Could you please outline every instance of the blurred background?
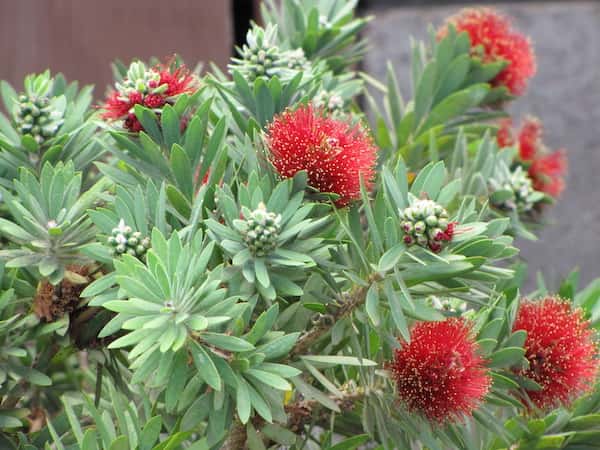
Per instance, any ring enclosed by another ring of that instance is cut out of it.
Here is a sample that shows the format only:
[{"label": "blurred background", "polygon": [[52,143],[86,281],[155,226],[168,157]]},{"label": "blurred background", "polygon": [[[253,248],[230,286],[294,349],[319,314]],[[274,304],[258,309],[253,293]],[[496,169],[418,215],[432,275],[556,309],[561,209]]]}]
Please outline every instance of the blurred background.
[{"label": "blurred background", "polygon": [[[532,38],[537,53],[538,71],[526,95],[509,107],[518,123],[524,114],[537,115],[545,123],[545,144],[552,149],[566,147],[570,166],[566,189],[557,205],[549,210],[547,216],[551,223],[542,231],[538,242],[518,242],[523,257],[530,265],[530,288],[537,270],[542,270],[551,287],[576,266],[580,266],[583,283],[600,274],[600,1],[531,1],[493,2],[493,6],[514,18],[516,26]],[[253,0],[174,0],[167,2],[140,0],[0,0],[0,77],[19,87],[25,74],[46,69],[63,72],[68,79],[96,85],[95,96],[101,98],[112,79],[110,62],[117,58],[127,63],[133,58],[166,57],[178,52],[191,67],[200,61],[213,61],[224,70],[236,44],[242,44],[250,20],[258,17],[258,2]],[[439,25],[445,17],[466,6],[491,2],[464,3],[459,1],[397,0],[362,0],[360,4],[361,14],[376,15],[366,32],[372,48],[361,68],[379,78],[384,77],[386,60],[391,59],[396,69],[406,97],[410,96],[408,75],[410,36],[426,39],[428,24]]]}]

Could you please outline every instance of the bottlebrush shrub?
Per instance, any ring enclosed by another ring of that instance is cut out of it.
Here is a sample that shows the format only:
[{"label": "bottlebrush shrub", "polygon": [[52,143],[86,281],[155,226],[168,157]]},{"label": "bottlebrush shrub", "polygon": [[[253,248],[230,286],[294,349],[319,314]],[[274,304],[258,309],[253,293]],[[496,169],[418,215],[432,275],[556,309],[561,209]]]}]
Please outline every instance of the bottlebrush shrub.
[{"label": "bottlebrush shrub", "polygon": [[[504,100],[514,99],[497,79],[507,62],[482,58],[466,32],[449,24],[440,38],[414,44],[410,70],[415,88],[403,101],[391,64],[384,83],[351,69],[364,53],[364,41],[355,36],[369,19],[355,17],[355,1],[287,0],[263,4],[264,27],[252,26],[248,41],[225,74],[215,67],[202,76],[185,70],[182,62],[115,64],[116,97],[103,107],[90,107],[91,92],[46,73],[27,77],[23,94],[0,84],[7,115],[0,117],[0,246],[0,449],[331,449],[384,448],[473,449],[596,448],[599,423],[598,350],[596,331],[600,326],[600,280],[580,290],[574,272],[552,293],[544,282],[525,299],[521,292],[526,270],[513,243],[514,236],[534,237],[550,193],[535,174],[554,174],[558,165],[535,163],[547,154],[531,126],[523,142],[504,143],[508,131],[498,125]],[[521,68],[523,52],[508,55]]]}]

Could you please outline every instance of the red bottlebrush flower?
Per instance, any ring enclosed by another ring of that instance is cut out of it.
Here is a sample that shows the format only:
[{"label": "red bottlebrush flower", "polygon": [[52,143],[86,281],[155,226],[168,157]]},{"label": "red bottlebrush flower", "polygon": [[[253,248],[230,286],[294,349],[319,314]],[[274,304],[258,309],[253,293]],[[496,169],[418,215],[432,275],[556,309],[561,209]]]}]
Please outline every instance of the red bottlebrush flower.
[{"label": "red bottlebrush flower", "polygon": [[123,120],[123,127],[132,132],[138,132],[144,129],[134,113],[134,108],[137,103],[152,109],[159,109],[168,103],[174,103],[174,98],[181,94],[193,92],[196,88],[195,77],[183,66],[173,69],[170,64],[159,65],[148,69],[142,62],[135,62],[130,65],[127,78],[116,84],[116,89],[110,95],[102,107],[103,111],[102,118],[109,120]]},{"label": "red bottlebrush flower", "polygon": [[457,222],[450,222],[447,227],[445,231],[443,233],[442,240],[445,241],[450,242],[452,239],[454,235],[455,231],[455,227],[457,224]]},{"label": "red bottlebrush flower", "polygon": [[496,137],[497,139],[498,145],[500,148],[513,146],[515,143],[515,139],[513,134],[512,125],[512,119],[504,119],[500,121],[499,126]]},{"label": "red bottlebrush flower", "polygon": [[529,367],[525,369],[515,370],[516,373],[536,381],[542,389],[538,391],[527,391],[529,397],[538,408],[554,407],[561,403],[568,405],[572,400],[592,387],[597,375],[599,363],[597,346],[593,338],[593,332],[589,327],[589,322],[585,320],[581,309],[572,309],[569,303],[558,298],[548,297],[540,301],[522,301],[512,331],[524,330],[528,333],[524,346],[526,351],[525,356],[529,362]]},{"label": "red bottlebrush flower", "polygon": [[294,111],[288,110],[276,117],[267,130],[267,141],[270,154],[269,159],[280,175],[286,178],[294,176],[298,171],[307,170],[309,184],[321,192],[330,192],[340,195],[336,206],[344,206],[360,197],[360,178],[362,177],[369,190],[371,186],[376,160],[376,148],[367,133],[358,125],[354,126],[344,121],[325,116],[319,111],[315,111],[312,106],[301,106]]},{"label": "red bottlebrush flower", "polygon": [[154,108],[158,108],[162,107],[165,103],[166,102],[165,98],[160,95],[156,94],[149,94],[151,95],[146,95],[143,101],[144,105],[149,108],[153,109]]},{"label": "red bottlebrush flower", "polygon": [[565,187],[563,176],[567,167],[567,161],[564,149],[560,149],[552,153],[540,156],[533,160],[528,172],[532,180],[534,189],[545,193],[555,198],[561,194]]},{"label": "red bottlebrush flower", "polygon": [[189,93],[194,91],[195,87],[195,78],[184,65],[172,70],[171,69],[169,64],[165,64],[158,67],[157,69],[160,75],[160,79],[159,86],[165,84],[167,85],[167,89],[164,94],[168,97],[179,95],[183,93]]},{"label": "red bottlebrush flower", "polygon": [[[455,26],[457,32],[467,32],[470,38],[473,54],[481,57],[485,64],[504,60],[507,64],[492,81],[493,86],[506,86],[512,95],[520,95],[524,93],[528,81],[536,72],[536,58],[530,40],[519,32],[513,29],[509,19],[490,8],[466,8],[456,15],[447,19],[447,23]],[[443,37],[447,32],[447,24],[437,33],[439,38]]]},{"label": "red bottlebrush flower", "polygon": [[566,151],[562,149],[549,153],[542,140],[543,128],[541,121],[534,117],[528,116],[524,120],[515,140],[511,122],[506,120],[501,122],[497,137],[498,146],[503,147],[517,145],[519,154],[519,159],[528,169],[528,174],[532,180],[533,188],[556,198],[563,192],[565,183],[563,178],[567,169]]},{"label": "red bottlebrush flower", "polygon": [[472,335],[471,327],[463,318],[451,318],[441,322],[420,322],[411,329],[410,343],[402,342],[400,348],[395,350],[394,359],[388,366],[397,387],[398,394],[401,400],[411,412],[416,412],[435,422],[458,421],[472,413],[480,404],[490,388],[491,380],[484,365],[484,360],[478,353],[479,348]]},{"label": "red bottlebrush flower", "polygon": [[518,137],[520,158],[525,161],[529,161],[534,159],[538,150],[542,144],[542,140],[541,139],[543,130],[541,122],[536,118],[529,116],[523,121]]}]

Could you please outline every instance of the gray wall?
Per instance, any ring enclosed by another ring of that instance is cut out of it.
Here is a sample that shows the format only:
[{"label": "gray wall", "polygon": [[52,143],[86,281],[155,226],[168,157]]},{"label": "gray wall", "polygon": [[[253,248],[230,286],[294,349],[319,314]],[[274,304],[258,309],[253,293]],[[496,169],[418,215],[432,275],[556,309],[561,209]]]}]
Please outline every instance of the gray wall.
[{"label": "gray wall", "polygon": [[[518,120],[523,114],[532,114],[541,118],[545,126],[545,143],[551,149],[566,147],[570,166],[566,191],[546,216],[552,223],[539,233],[540,239],[536,242],[516,242],[522,250],[522,257],[530,264],[530,280],[538,269],[544,273],[551,287],[576,266],[581,268],[582,281],[586,283],[600,274],[600,3],[575,1],[534,3],[524,2],[497,4],[498,9],[514,17],[516,27],[531,36],[537,53],[538,71],[525,96],[513,103],[509,109]],[[403,95],[409,97],[409,36],[425,39],[427,26],[430,22],[437,26],[447,17],[460,9],[462,5],[444,6],[377,7],[369,12],[376,15],[367,32],[373,50],[367,56],[365,69],[381,79],[385,76],[385,62],[388,58],[393,62],[404,90]]]}]

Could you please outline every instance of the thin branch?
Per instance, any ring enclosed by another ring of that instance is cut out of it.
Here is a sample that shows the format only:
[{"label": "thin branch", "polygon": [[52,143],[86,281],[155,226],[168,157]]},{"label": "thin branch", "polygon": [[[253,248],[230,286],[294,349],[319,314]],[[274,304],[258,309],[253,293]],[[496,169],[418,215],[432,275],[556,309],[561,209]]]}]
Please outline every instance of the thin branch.
[{"label": "thin branch", "polygon": [[329,331],[336,322],[347,317],[356,309],[365,303],[370,283],[380,280],[379,274],[374,274],[369,277],[367,286],[357,286],[352,290],[341,295],[336,303],[338,307],[330,314],[322,314],[313,322],[313,326],[300,337],[291,352],[287,360],[290,361],[301,355],[306,354],[308,350],[312,345]]},{"label": "thin branch", "polygon": [[[299,400],[284,406],[288,417],[288,428],[295,433],[300,433],[304,432],[304,426],[314,421],[319,424],[326,424],[330,416],[333,412],[314,399],[308,400]],[[368,396],[368,390],[362,387],[357,387],[352,390],[342,390],[343,396],[341,397],[330,395],[330,399],[335,402],[341,411],[346,411],[354,409],[356,403],[362,401],[367,394]]]}]

